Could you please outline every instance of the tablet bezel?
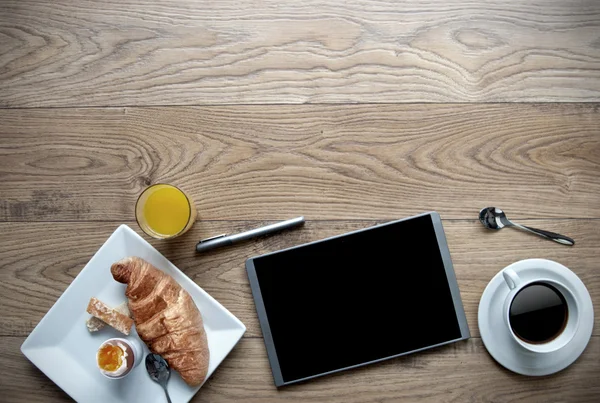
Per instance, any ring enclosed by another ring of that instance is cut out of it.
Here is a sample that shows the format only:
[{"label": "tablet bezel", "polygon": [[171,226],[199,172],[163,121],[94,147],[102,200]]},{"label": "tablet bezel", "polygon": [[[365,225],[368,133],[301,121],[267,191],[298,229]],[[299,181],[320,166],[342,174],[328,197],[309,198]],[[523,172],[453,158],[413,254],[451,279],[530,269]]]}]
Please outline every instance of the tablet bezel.
[{"label": "tablet bezel", "polygon": [[[246,268],[266,348],[274,379],[275,385],[278,387],[308,380],[314,378],[382,361],[452,343],[470,338],[470,334],[460,294],[447,243],[440,216],[437,212],[429,212],[389,222],[300,245],[265,254],[247,259]],[[372,230],[429,215],[431,217],[447,278],[461,335],[459,338],[401,353],[329,371],[290,381],[284,381],[282,375],[277,354],[275,347],[254,264],[254,260],[260,258],[301,248],[358,233]]]}]

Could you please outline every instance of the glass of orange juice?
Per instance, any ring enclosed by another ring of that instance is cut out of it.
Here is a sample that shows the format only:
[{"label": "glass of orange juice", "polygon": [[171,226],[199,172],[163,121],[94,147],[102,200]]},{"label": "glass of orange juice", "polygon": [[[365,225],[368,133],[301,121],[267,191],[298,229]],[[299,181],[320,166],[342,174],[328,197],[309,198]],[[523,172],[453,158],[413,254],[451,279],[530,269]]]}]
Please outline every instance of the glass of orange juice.
[{"label": "glass of orange juice", "polygon": [[180,189],[175,186],[167,184],[155,184],[145,189],[138,198],[135,208],[136,219],[141,229],[149,236],[159,239],[168,239],[176,237],[183,234],[189,230],[195,221],[197,214],[196,208],[188,195]]}]

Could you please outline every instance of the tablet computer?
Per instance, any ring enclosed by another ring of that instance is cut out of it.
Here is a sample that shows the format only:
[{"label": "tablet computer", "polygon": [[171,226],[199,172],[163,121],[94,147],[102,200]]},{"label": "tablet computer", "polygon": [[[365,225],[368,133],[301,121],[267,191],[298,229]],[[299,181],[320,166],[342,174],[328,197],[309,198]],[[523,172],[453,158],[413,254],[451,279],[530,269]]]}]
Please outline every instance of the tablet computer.
[{"label": "tablet computer", "polygon": [[437,213],[431,212],[248,259],[246,263],[247,272],[276,386],[281,386],[466,339],[470,336],[460,295],[440,217]]}]

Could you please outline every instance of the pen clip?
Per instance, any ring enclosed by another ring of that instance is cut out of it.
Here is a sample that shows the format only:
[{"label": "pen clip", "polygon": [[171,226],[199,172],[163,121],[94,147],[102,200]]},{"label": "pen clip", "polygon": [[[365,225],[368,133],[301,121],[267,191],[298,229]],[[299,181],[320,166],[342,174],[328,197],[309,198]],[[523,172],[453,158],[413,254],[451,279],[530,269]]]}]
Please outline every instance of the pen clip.
[{"label": "pen clip", "polygon": [[219,235],[208,238],[203,239],[199,241],[199,244],[202,243],[216,239],[221,238],[227,236],[227,234],[222,234],[220,235]]}]

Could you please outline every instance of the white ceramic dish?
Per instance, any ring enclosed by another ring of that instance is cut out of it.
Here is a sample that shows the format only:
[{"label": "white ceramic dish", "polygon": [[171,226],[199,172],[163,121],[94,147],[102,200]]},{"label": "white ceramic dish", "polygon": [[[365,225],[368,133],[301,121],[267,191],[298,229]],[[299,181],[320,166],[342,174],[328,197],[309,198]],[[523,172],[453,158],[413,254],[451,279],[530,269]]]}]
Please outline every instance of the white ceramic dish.
[{"label": "white ceramic dish", "polygon": [[569,288],[577,300],[580,311],[580,321],[578,329],[569,343],[556,351],[542,354],[529,351],[521,347],[513,338],[503,316],[503,308],[506,297],[510,290],[503,278],[502,271],[496,274],[485,289],[479,304],[478,317],[479,327],[482,339],[488,351],[497,362],[510,370],[523,375],[540,376],[552,374],[562,370],[572,364],[582,353],[586,347],[591,337],[594,321],[593,307],[590,295],[584,284],[571,270],[556,262],[543,259],[527,259],[512,264],[506,267],[513,269],[523,281],[527,281],[544,278],[561,282]]},{"label": "white ceramic dish", "polygon": [[[121,225],[101,247],[28,337],[20,348],[23,354],[53,381],[74,399],[83,402],[166,402],[165,397],[161,387],[150,379],[142,362],[125,379],[111,380],[104,377],[96,367],[95,359],[96,351],[102,342],[112,337],[124,337],[110,326],[94,333],[88,333],[85,322],[90,315],[85,311],[90,298],[95,296],[113,307],[125,301],[125,285],[115,282],[110,272],[111,263],[128,256],[139,256],[170,275],[190,293],[202,314],[207,335],[210,354],[210,359],[207,379],[211,375],[240,339],[246,330],[244,324],[190,279],[149,244],[126,225]],[[188,402],[201,387],[192,388],[186,385],[174,370],[168,388],[173,402]],[[133,329],[130,337],[138,337]]]}]

